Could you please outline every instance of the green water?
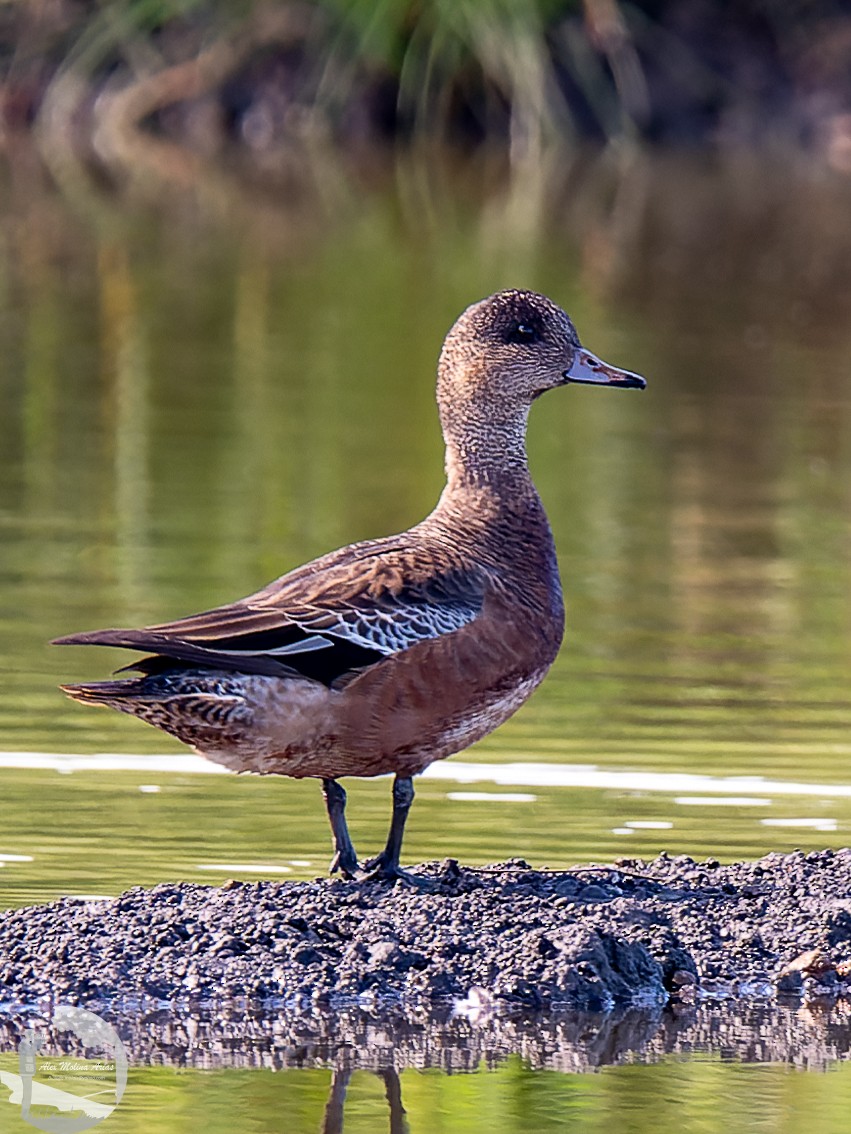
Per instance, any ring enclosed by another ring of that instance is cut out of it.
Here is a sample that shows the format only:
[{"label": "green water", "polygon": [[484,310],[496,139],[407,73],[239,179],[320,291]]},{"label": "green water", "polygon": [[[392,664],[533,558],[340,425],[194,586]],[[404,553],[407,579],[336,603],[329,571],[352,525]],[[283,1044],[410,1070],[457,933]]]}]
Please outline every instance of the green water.
[{"label": "green water", "polygon": [[[532,1130],[542,1134],[558,1131],[642,1130],[672,1128],[703,1130],[708,1132],[776,1130],[797,1117],[815,1131],[841,1131],[851,1102],[851,1079],[846,1068],[828,1083],[800,1096],[794,1079],[783,1068],[733,1067],[704,1062],[610,1069],[590,1078],[529,1071],[514,1059],[506,1067],[472,1076],[440,1076],[433,1073],[404,1072],[401,1077],[402,1099],[410,1115],[410,1132],[438,1130],[451,1134],[475,1130],[512,1134]],[[240,1103],[229,1107],[234,1120],[256,1103],[260,1090],[286,1114],[299,1113],[304,1129],[320,1130],[324,1100],[319,1090],[328,1083],[328,1075],[289,1073],[293,1081],[281,1083],[261,1072],[261,1084],[242,1075],[234,1076],[233,1087]],[[382,1082],[363,1071],[353,1078],[346,1113],[347,1131],[390,1129]],[[206,1103],[191,1105],[199,1123],[205,1120]],[[167,1089],[169,1077],[160,1074],[159,1083],[151,1076],[151,1085]],[[133,1129],[133,1115],[129,1115],[127,1129]],[[219,1129],[232,1129],[225,1121]]]},{"label": "green water", "polygon": [[[4,753],[180,753],[180,746],[135,720],[65,702],[56,682],[103,675],[129,659],[119,652],[49,648],[48,639],[73,630],[160,621],[235,598],[328,548],[407,527],[431,508],[442,486],[442,449],[433,401],[434,368],[442,336],[464,305],[503,286],[534,286],[566,306],[588,348],[649,378],[646,393],[575,389],[554,392],[533,409],[529,442],[531,464],[555,531],[568,605],[568,639],[548,682],[513,720],[462,758],[470,762],[589,767],[612,774],[606,785],[421,781],[404,850],[409,861],[448,856],[479,863],[516,855],[551,866],[666,850],[724,858],[851,843],[851,585],[851,183],[793,161],[659,156],[622,162],[591,158],[510,181],[489,169],[449,174],[432,160],[358,172],[322,167],[293,189],[125,185],[123,195],[76,176],[58,190],[30,157],[0,169],[0,748]],[[131,884],[323,873],[330,851],[317,785],[175,771],[77,771],[69,775],[27,764],[0,768],[0,907],[67,894],[114,894]],[[795,1113],[808,1111],[806,1077],[701,1062],[615,1070],[589,1080],[528,1073],[519,1065],[457,1080],[404,1072],[412,1129],[595,1129],[605,1121],[643,1130],[643,1105],[665,1082],[669,1103],[694,1098],[695,1113],[654,1120],[654,1129],[737,1128],[701,1098],[718,1090],[747,1106],[756,1082],[765,1113],[741,1129],[797,1129]],[[129,1129],[159,1105],[158,1129],[187,1129],[226,1095],[235,1110],[227,1128],[253,1129],[248,1097],[268,1116],[292,1100],[294,1130],[318,1128],[329,1073],[284,1074],[139,1072],[137,1104],[109,1121]],[[350,785],[352,834],[364,854],[382,844],[390,802],[387,781]],[[383,1085],[362,1071],[352,1084],[352,1128],[379,1121]],[[683,785],[681,775],[766,778],[760,783]],[[641,787],[639,772],[670,776],[669,786]],[[847,1100],[845,1071],[825,1083]],[[486,1103],[502,1113],[502,1127],[481,1118]]]},{"label": "green water", "polygon": [[[512,1134],[570,1132],[590,1134],[615,1128],[631,1132],[681,1130],[717,1134],[807,1130],[817,1134],[843,1134],[851,1101],[851,1069],[846,1065],[832,1072],[807,1075],[778,1065],[740,1064],[705,1058],[603,1068],[597,1074],[581,1075],[534,1070],[514,1056],[496,1067],[453,1076],[434,1070],[403,1070],[394,1084],[406,1114],[389,1105],[386,1080],[377,1073],[356,1070],[351,1076],[342,1113],[330,1103],[335,1083],[341,1085],[342,1073],[324,1069],[202,1071],[190,1072],[160,1067],[131,1069],[125,1096],[102,1128],[120,1133],[151,1130],[179,1134],[203,1128],[214,1133],[235,1131],[388,1132],[455,1134]],[[31,1130],[10,1107],[8,1131]]]}]

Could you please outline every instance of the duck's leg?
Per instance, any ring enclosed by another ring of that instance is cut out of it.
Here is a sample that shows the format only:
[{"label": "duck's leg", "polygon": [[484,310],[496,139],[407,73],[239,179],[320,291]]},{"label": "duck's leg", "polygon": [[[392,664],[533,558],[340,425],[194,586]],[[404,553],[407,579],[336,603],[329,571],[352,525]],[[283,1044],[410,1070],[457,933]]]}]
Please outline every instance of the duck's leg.
[{"label": "duck's leg", "polygon": [[340,872],[345,879],[352,879],[359,866],[356,853],[349,834],[345,817],[346,793],[342,786],[334,779],[322,779],[323,795],[333,836],[334,855],[329,868],[330,873]]},{"label": "duck's leg", "polygon": [[396,776],[392,790],[393,808],[390,830],[385,848],[379,855],[365,863],[363,868],[368,878],[375,880],[390,880],[401,879],[419,886],[422,881],[402,870],[399,863],[406,819],[415,794],[411,777]]}]

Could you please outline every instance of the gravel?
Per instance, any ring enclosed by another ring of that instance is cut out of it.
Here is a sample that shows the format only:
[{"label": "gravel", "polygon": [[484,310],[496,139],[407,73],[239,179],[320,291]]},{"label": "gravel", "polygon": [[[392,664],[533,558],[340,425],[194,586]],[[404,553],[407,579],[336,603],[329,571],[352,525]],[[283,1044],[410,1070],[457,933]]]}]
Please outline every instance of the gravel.
[{"label": "gravel", "polygon": [[227,883],[220,888],[184,883],[132,889],[114,899],[95,902],[69,899],[0,914],[0,1009],[8,1013],[56,999],[87,1006],[133,1004],[138,1008],[202,1006],[242,999],[287,1007],[290,1013],[385,1005],[410,1011],[451,1004],[454,1014],[568,1009],[599,1013],[634,1005],[650,1009],[728,998],[851,999],[851,850],[781,854],[729,865],[662,855],[650,862],[623,859],[611,866],[538,872],[519,860],[484,868],[460,868],[453,859],[417,868],[425,887],[342,881]]}]

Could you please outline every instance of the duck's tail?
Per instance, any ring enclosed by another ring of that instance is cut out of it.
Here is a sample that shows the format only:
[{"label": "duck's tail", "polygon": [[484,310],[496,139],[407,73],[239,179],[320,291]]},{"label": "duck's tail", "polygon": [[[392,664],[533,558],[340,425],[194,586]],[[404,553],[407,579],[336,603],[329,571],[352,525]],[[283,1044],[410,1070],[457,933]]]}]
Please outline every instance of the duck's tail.
[{"label": "duck's tail", "polygon": [[252,719],[252,710],[231,674],[190,674],[184,671],[172,671],[153,676],[77,684],[64,684],[59,687],[73,700],[86,704],[99,704],[136,717],[175,736],[184,742],[200,748],[216,748],[235,741],[243,736]]},{"label": "duck's tail", "polygon": [[73,700],[89,704],[94,703],[119,707],[116,702],[128,699],[158,699],[145,696],[146,678],[136,679],[113,680],[80,684],[60,684],[59,688]]}]

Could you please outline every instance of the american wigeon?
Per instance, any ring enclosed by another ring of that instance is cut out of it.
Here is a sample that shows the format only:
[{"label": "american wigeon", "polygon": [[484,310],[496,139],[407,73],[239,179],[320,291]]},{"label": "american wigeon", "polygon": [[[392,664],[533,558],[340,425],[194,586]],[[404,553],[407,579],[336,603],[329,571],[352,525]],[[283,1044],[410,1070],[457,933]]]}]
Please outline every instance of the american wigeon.
[{"label": "american wigeon", "polygon": [[[234,603],[179,620],[140,629],[107,629],[57,638],[57,644],[95,644],[133,648],[152,653],[131,666],[141,677],[61,687],[75,701],[103,704],[146,720],[233,770],[321,778],[335,846],[331,869],[347,877],[405,878],[399,860],[405,822],[414,794],[412,778],[434,761],[460,751],[500,725],[531,695],[555,659],[563,636],[564,610],[554,543],[545,512],[528,471],[525,437],[529,407],[542,392],[571,383],[643,389],[643,377],[605,364],[583,348],[568,316],[546,296],[508,289],[468,307],[446,336],[438,365],[437,400],[446,448],[446,486],[433,512],[403,534],[352,544],[289,572],[260,591]],[[394,773],[392,822],[385,850],[360,868],[345,822],[346,795],[338,780],[347,776],[369,777]]]}]

